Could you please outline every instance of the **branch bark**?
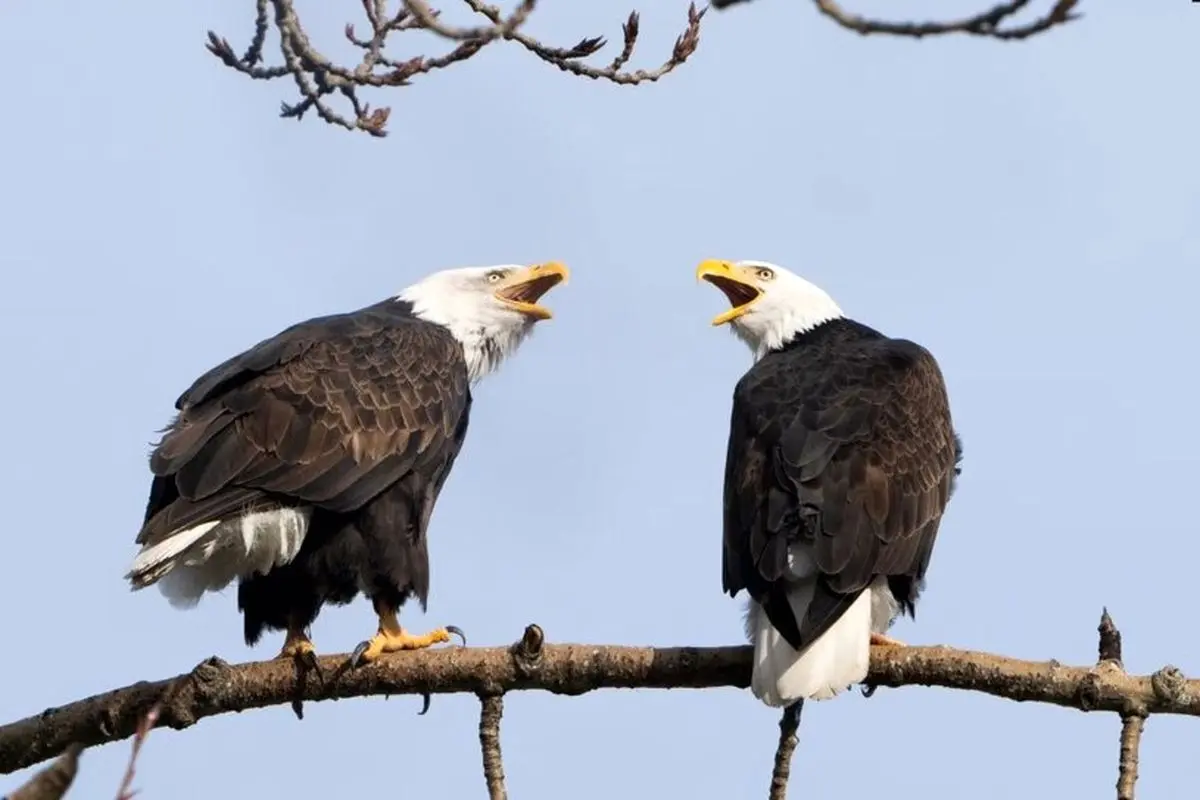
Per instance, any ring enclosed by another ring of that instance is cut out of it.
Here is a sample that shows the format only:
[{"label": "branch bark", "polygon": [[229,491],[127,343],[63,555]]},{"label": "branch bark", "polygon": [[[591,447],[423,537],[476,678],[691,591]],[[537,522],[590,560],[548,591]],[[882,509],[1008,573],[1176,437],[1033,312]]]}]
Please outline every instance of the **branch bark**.
[{"label": "branch bark", "polygon": [[[541,629],[531,625],[522,641],[510,647],[448,648],[390,655],[376,663],[353,670],[346,669],[347,655],[328,655],[320,659],[326,682],[308,681],[298,690],[294,664],[278,660],[231,665],[213,656],[187,673],[164,681],[138,683],[58,707],[0,727],[0,773],[9,773],[54,757],[74,743],[87,747],[130,738],[149,709],[160,704],[156,726],[182,730],[214,715],[291,703],[300,692],[307,702],[376,695],[470,693],[490,695],[513,691],[538,689],[568,696],[601,689],[748,687],[752,654],[750,646],[661,648],[578,644],[544,644]],[[1140,715],[1169,714],[1200,716],[1200,681],[1187,679],[1170,665],[1149,676],[1130,676],[1112,662],[1086,667],[1065,666],[1056,661],[1036,662],[940,646],[873,647],[868,685],[890,687],[922,685],[980,692],[1017,701],[1039,702],[1086,710]]]},{"label": "branch bark", "polygon": [[503,695],[480,695],[481,709],[479,732],[484,776],[490,800],[508,800],[506,789],[500,742],[500,727],[503,711]]},{"label": "branch bark", "polygon": [[801,700],[784,710],[779,723],[780,734],[775,756],[771,782],[768,794],[768,800],[786,800],[792,758],[798,743],[798,731],[803,708],[803,701]]},{"label": "branch bark", "polygon": [[61,800],[72,784],[77,774],[79,758],[83,748],[78,745],[72,745],[48,767],[37,773],[23,786],[6,796],[4,800]]}]

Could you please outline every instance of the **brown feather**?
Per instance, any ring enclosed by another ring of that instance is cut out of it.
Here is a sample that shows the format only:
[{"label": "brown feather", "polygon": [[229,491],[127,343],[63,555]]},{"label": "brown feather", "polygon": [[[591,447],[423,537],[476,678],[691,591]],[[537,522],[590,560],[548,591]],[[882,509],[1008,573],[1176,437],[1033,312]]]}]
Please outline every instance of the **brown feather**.
[{"label": "brown feather", "polygon": [[[922,347],[906,340],[891,339],[850,320],[834,320],[800,336],[780,350],[765,355],[741,379],[735,391],[727,459],[723,561],[724,589],[732,595],[745,588],[764,607],[774,626],[797,648],[819,636],[874,578],[887,576],[901,605],[911,612],[919,593],[945,505],[951,496],[961,451],[952,424],[944,381],[934,358]],[[789,542],[810,541],[822,579],[805,619],[796,621],[782,594],[780,563]]]}]

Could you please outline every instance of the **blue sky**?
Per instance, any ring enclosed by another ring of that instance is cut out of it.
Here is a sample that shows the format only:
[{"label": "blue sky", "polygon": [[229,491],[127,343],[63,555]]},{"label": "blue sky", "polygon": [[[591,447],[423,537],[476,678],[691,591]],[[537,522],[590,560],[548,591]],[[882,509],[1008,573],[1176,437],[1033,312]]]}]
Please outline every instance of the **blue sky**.
[{"label": "blue sky", "polygon": [[[1168,663],[1200,673],[1200,645],[1188,629],[1197,547],[1192,510],[1197,476],[1195,333],[1200,206],[1194,47],[1200,10],[1181,0],[1121,4],[1084,0],[1085,20],[1020,45],[968,39],[902,41],[844,33],[797,0],[765,0],[709,17],[694,61],[660,84],[633,89],[571,78],[510,46],[496,46],[469,63],[371,100],[393,106],[388,140],[277,118],[278,103],[296,99],[289,82],[253,82],[224,68],[202,48],[209,27],[245,48],[253,4],[23,3],[0,10],[0,51],[7,66],[0,339],[7,342],[0,480],[8,518],[0,566],[5,651],[0,718],[11,719],[115,686],[178,674],[213,653],[233,662],[274,656],[277,639],[245,649],[233,591],[177,613],[154,590],[133,595],[122,581],[148,490],[147,448],[189,381],[218,361],[297,320],[368,304],[443,266],[564,259],[574,278],[549,298],[557,314],[477,395],[470,436],[433,519],[430,613],[408,612],[413,628],[461,624],[475,644],[508,644],[533,620],[555,641],[713,645],[740,642],[741,604],[720,593],[720,495],[730,393],[749,356],[728,333],[708,327],[723,298],[692,278],[702,257],[767,259],[790,267],[827,289],[853,317],[927,345],[942,363],[965,448],[964,476],[945,520],[918,620],[893,629],[899,638],[1079,663],[1095,659],[1097,617],[1106,603],[1123,631],[1128,668],[1145,673]],[[795,797],[1092,797],[1113,791],[1119,722],[1113,717],[909,687],[862,699],[856,692],[807,709],[793,776]],[[482,797],[474,696],[446,696],[422,719],[415,697],[311,704],[302,724],[284,707],[206,720],[187,732],[160,731],[149,741],[136,779],[144,797],[361,796]],[[510,794],[523,800],[674,796],[765,796],[778,717],[742,690],[600,692],[574,699],[525,692],[507,698],[503,740]],[[1145,734],[1139,798],[1168,798],[1200,779],[1193,719],[1153,718]],[[527,30],[562,45],[602,32],[618,39],[624,6],[546,0]],[[369,603],[324,612],[313,632],[322,652],[345,652],[375,629]],[[73,798],[111,798],[128,755],[128,742],[88,751]],[[644,3],[642,64],[653,67],[681,30],[685,1]],[[333,49],[357,2],[302,4],[313,39]]]}]

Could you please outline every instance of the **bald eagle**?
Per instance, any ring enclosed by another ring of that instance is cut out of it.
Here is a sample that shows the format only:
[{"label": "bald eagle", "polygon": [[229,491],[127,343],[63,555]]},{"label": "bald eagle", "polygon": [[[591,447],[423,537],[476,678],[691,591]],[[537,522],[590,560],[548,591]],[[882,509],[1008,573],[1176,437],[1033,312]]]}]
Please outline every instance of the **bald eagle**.
[{"label": "bald eagle", "polygon": [[765,262],[708,260],[699,265],[696,275],[724,292],[732,307],[712,320],[713,325],[728,324],[753,352],[755,361],[734,389],[725,471],[723,534],[723,589],[731,596],[747,590],[746,634],[754,648],[751,692],[763,703],[776,707],[830,698],[868,676],[870,644],[902,645],[884,634],[901,613],[914,614],[945,507],[954,491],[962,450],[952,422],[946,387],[938,363],[924,347],[905,339],[891,338],[846,316],[827,293],[784,268]]},{"label": "bald eagle", "polygon": [[135,542],[141,546],[126,577],[135,591],[156,583],[174,607],[194,607],[205,592],[218,591],[237,581],[246,644],[253,647],[266,629],[287,631],[280,657],[315,662],[308,629],[324,604],[344,605],[361,593],[370,598],[379,619],[378,633],[356,649],[354,663],[372,661],[387,652],[428,647],[462,633],[452,626],[416,636],[401,628],[396,614],[412,595],[425,607],[429,588],[427,530],[434,506],[466,437],[473,386],[516,350],[538,321],[552,316],[538,300],[569,274],[561,263],[475,267],[435,272],[391,298],[352,312],[311,319],[290,327],[201,375],[175,403],[178,413],[149,457],[152,479],[144,522]]}]

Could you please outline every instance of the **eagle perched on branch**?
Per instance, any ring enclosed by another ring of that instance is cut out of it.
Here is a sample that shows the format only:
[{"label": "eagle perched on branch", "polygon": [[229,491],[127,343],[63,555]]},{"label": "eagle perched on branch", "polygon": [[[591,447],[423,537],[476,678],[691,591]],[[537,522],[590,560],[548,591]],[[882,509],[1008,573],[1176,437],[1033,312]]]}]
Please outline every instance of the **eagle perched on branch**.
[{"label": "eagle perched on branch", "polygon": [[508,265],[445,270],[431,275],[393,297],[360,310],[302,321],[201,375],[176,403],[178,414],[151,455],[152,482],[143,525],[135,540],[141,546],[126,577],[135,591],[156,583],[174,607],[193,607],[205,592],[220,590],[236,581],[246,643],[254,646],[266,629],[287,631],[281,656],[316,661],[307,630],[324,604],[346,604],[361,592],[370,598],[380,621],[377,634],[357,647],[353,662],[370,661],[387,652],[428,647],[462,632],[450,625],[419,636],[402,629],[396,614],[413,595],[425,608],[429,587],[427,530],[433,509],[466,436],[472,399],[470,387],[513,354],[538,322],[552,315],[538,300],[569,275],[566,266],[555,262],[529,266]]},{"label": "eagle perched on branch", "polygon": [[732,306],[713,320],[714,326],[728,323],[754,353],[755,362],[734,389],[724,482],[723,589],[732,596],[744,589],[748,592],[747,636],[754,647],[752,693],[768,706],[790,706],[805,699],[828,699],[868,676],[870,644],[902,644],[884,635],[900,613],[914,614],[945,507],[954,491],[962,449],[952,423],[946,387],[937,361],[925,348],[908,340],[892,338],[847,317],[824,291],[782,267],[767,262],[710,260],[700,263],[696,276],[718,287]]}]

